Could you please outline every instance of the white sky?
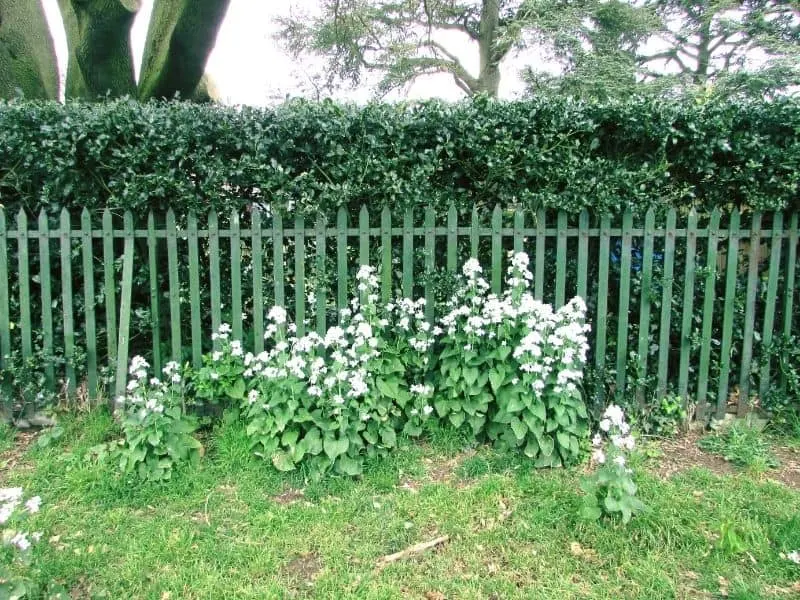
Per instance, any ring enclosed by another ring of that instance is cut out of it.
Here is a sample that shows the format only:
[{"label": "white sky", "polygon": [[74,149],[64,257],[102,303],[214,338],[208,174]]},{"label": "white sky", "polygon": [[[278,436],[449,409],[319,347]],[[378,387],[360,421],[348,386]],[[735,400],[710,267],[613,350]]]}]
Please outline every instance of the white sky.
[{"label": "white sky", "polygon": [[[288,15],[291,3],[284,0],[232,0],[207,66],[207,70],[216,84],[225,103],[232,104],[263,105],[272,104],[290,95],[298,95],[302,93],[306,76],[302,68],[273,40],[278,28],[275,17]],[[453,100],[463,95],[448,74],[419,78],[402,97],[421,98],[436,97]],[[66,60],[67,46],[57,0],[42,0],[56,47],[63,80]],[[143,50],[153,0],[143,0],[132,31],[132,45],[137,73]],[[455,34],[442,39],[476,76],[478,60],[477,49],[470,40]],[[507,60],[503,65],[500,95],[507,98],[517,95],[524,87],[518,75],[519,65]],[[339,95],[354,100],[361,101],[369,99],[370,93],[366,88]],[[300,0],[299,4],[313,10],[316,0]]]}]

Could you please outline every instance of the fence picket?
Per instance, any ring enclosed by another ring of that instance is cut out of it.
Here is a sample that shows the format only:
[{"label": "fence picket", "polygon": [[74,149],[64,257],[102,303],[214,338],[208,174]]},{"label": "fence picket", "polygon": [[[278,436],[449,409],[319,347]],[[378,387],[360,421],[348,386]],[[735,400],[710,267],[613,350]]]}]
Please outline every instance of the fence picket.
[{"label": "fence picket", "polygon": [[26,359],[32,357],[32,329],[30,287],[28,241],[27,216],[24,209],[20,209],[17,219],[18,262],[20,313],[20,325],[22,357]]},{"label": "fence picket", "polygon": [[392,294],[392,276],[393,272],[392,265],[392,246],[391,223],[391,211],[387,205],[382,209],[381,218],[381,298],[384,303],[390,302]]},{"label": "fence picket", "polygon": [[515,253],[524,252],[524,243],[523,230],[525,226],[525,213],[523,209],[518,207],[514,210],[513,231],[513,245]]},{"label": "fence picket", "polygon": [[480,218],[476,207],[473,207],[471,218],[470,231],[469,235],[470,239],[470,258],[477,258],[478,256],[480,240]]},{"label": "fence picket", "polygon": [[38,235],[39,251],[41,304],[43,352],[48,359],[45,364],[45,381],[48,390],[55,391],[55,371],[52,359],[54,350],[53,345],[53,317],[52,313],[53,305],[51,287],[50,246],[49,225],[46,212],[42,209],[38,218]]},{"label": "fence picket", "polygon": [[305,221],[302,215],[295,216],[294,234],[295,246],[295,259],[294,263],[295,277],[295,321],[298,337],[305,335],[305,305],[306,299],[305,276]]},{"label": "fence picket", "polygon": [[435,269],[435,210],[431,207],[427,207],[425,213],[425,219],[424,226],[425,236],[424,263],[425,273],[424,296],[426,301],[425,306],[425,315],[426,319],[429,323],[433,322],[435,316],[433,290],[434,292],[433,277]]},{"label": "fence picket", "polygon": [[[783,224],[783,215],[781,211],[773,214],[772,235],[770,250],[770,261],[767,284],[767,295],[764,310],[764,318],[761,338],[761,349],[769,348],[773,340],[775,310],[777,303],[777,290],[781,259]],[[759,394],[762,399],[767,395],[769,389],[770,367],[769,355],[762,355],[762,366],[760,372],[760,380]]]},{"label": "fence picket", "polygon": [[567,256],[567,215],[565,211],[560,210],[557,219],[557,242],[556,267],[555,309],[564,305],[566,300],[566,278]]},{"label": "fence picket", "polygon": [[67,395],[72,400],[75,396],[77,386],[74,361],[75,355],[73,317],[72,277],[71,244],[71,221],[69,213],[65,207],[61,212],[59,237],[60,241],[61,279],[63,318],[65,371]]},{"label": "fence picket", "polygon": [[[220,265],[219,256],[220,252],[219,241],[219,233],[218,218],[216,212],[210,211],[208,218],[209,255],[210,295],[212,332],[217,332],[222,322],[220,278]],[[214,349],[218,351],[220,344],[216,340],[213,345]]]},{"label": "fence picket", "polygon": [[499,294],[501,290],[502,276],[502,240],[501,236],[502,224],[502,210],[500,206],[496,205],[492,213],[491,226],[492,230],[491,261],[491,288],[493,293]]},{"label": "fence picket", "polygon": [[107,208],[103,210],[102,225],[103,249],[104,288],[106,335],[109,373],[113,373],[116,365],[116,343],[117,321],[114,242],[113,221],[111,211]]},{"label": "fence picket", "polygon": [[623,215],[620,266],[620,280],[617,329],[616,385],[616,393],[622,395],[625,391],[628,338],[628,328],[630,297],[630,289],[632,250],[632,235],[633,217],[630,209],[626,209]]},{"label": "fence picket", "polygon": [[719,230],[720,218],[720,211],[716,208],[712,211],[708,227],[708,237],[706,259],[706,276],[704,286],[704,294],[703,315],[697,391],[697,419],[704,419],[708,410],[708,381],[711,350],[711,339],[713,328],[713,312],[715,299],[717,270],[717,253],[720,236]]},{"label": "fence picket", "polygon": [[187,236],[189,267],[189,283],[192,350],[192,364],[195,368],[199,368],[201,364],[202,350],[201,338],[202,334],[200,308],[201,303],[198,226],[197,216],[194,212],[190,212],[187,219]]},{"label": "fence picket", "polygon": [[402,269],[403,284],[402,285],[402,293],[405,298],[411,298],[413,295],[413,248],[414,244],[413,231],[413,208],[408,208],[405,212],[404,216],[403,229]]},{"label": "fence picket", "polygon": [[324,214],[318,216],[316,227],[316,256],[315,279],[317,284],[315,289],[316,301],[316,332],[323,336],[327,328],[326,297],[326,234],[327,224]]},{"label": "fence picket", "polygon": [[158,374],[161,370],[160,320],[159,297],[158,268],[158,261],[157,257],[158,249],[158,241],[156,237],[155,216],[151,210],[148,215],[147,224],[148,261],[149,271],[150,301],[150,313],[153,359],[153,365],[154,369]]},{"label": "fence picket", "polygon": [[241,258],[241,240],[240,217],[237,209],[233,209],[230,218],[230,250],[231,254],[230,258],[231,270],[231,314],[232,334],[234,339],[242,340],[243,334],[243,317]]},{"label": "fence picket", "polygon": [[254,352],[258,354],[264,350],[264,315],[263,276],[263,249],[261,212],[256,207],[251,213],[252,288],[253,288],[252,309],[254,340]]},{"label": "fence picket", "polygon": [[370,261],[369,250],[369,213],[365,204],[361,209],[359,215],[359,265],[369,265]]},{"label": "fence picket", "polygon": [[124,396],[127,382],[126,377],[128,369],[128,356],[130,320],[132,305],[132,297],[134,233],[134,224],[133,217],[130,211],[126,211],[123,218],[124,234],[123,268],[122,273],[122,281],[120,299],[120,322],[118,336],[118,357],[115,381],[115,399]]},{"label": "fence picket", "polygon": [[340,207],[337,216],[337,309],[341,310],[347,307],[348,258],[347,256],[348,246],[348,238],[347,234],[348,224],[348,215],[347,211],[344,207]]},{"label": "fence picket", "polygon": [[452,273],[456,272],[457,266],[458,242],[457,236],[458,228],[458,217],[455,205],[451,203],[448,210],[447,225],[447,255],[446,264],[447,272]]},{"label": "fence picket", "polygon": [[667,214],[665,237],[664,264],[662,282],[662,298],[659,334],[657,394],[659,398],[665,397],[667,390],[667,381],[670,349],[671,311],[673,296],[673,287],[676,228],[676,211],[671,208]]},{"label": "fence picket", "polygon": [[[795,315],[793,311],[794,307],[795,281],[797,257],[798,237],[798,212],[792,214],[789,226],[789,232],[785,289],[783,293],[784,301],[783,313],[784,317],[782,332],[784,338],[788,338],[792,333],[792,322]],[[787,384],[785,376],[781,373],[780,387],[783,392],[785,392]]]},{"label": "fence picket", "polygon": [[589,239],[589,215],[587,210],[583,209],[580,214],[579,221],[578,255],[577,274],[577,295],[586,300],[587,298],[588,257]]},{"label": "fence picket", "polygon": [[688,217],[686,240],[686,251],[684,277],[684,289],[680,344],[678,393],[685,403],[688,399],[688,376],[690,368],[691,346],[691,332],[694,304],[695,270],[695,261],[697,234],[697,212],[692,207]]},{"label": "fence picket", "polygon": [[284,245],[283,222],[282,215],[278,213],[273,213],[273,226],[272,230],[273,240],[273,273],[274,305],[287,309],[285,298],[284,283]]},{"label": "fence picket", "polygon": [[536,214],[536,239],[535,262],[534,291],[535,298],[540,301],[544,301],[544,273],[545,259],[546,237],[546,213],[544,209],[539,209]]},{"label": "fence picket", "polygon": [[81,226],[84,291],[84,307],[87,362],[87,388],[89,400],[96,400],[98,391],[97,368],[97,357],[95,303],[93,254],[92,225],[91,216],[87,208],[84,208],[81,215]]},{"label": "fence picket", "polygon": [[11,353],[10,332],[9,285],[8,269],[7,260],[7,234],[5,210],[0,206],[0,363],[4,366],[6,362],[6,357]]},{"label": "fence picket", "polygon": [[747,412],[749,405],[750,378],[753,350],[753,340],[755,328],[755,312],[759,281],[759,259],[761,212],[755,212],[752,217],[751,226],[747,283],[745,302],[744,324],[740,370],[739,394],[737,412],[741,416]]},{"label": "fence picket", "polygon": [[721,343],[719,384],[717,398],[716,418],[721,419],[725,413],[728,396],[732,339],[734,312],[733,308],[735,297],[738,259],[740,214],[738,209],[734,209],[730,216],[728,238],[725,293],[723,315],[722,339]]},{"label": "fence picket", "polygon": [[[650,349],[650,324],[652,297],[653,259],[655,223],[655,212],[651,207],[647,212],[645,218],[642,263],[642,274],[639,319],[639,337],[637,351],[637,356],[639,367],[639,372],[643,374],[647,373],[648,356]],[[640,387],[637,391],[637,401],[641,404],[644,400],[644,390]]]},{"label": "fence picket", "polygon": [[[166,219],[167,250],[168,256],[169,302],[170,306],[171,356],[173,361],[181,363],[182,359],[181,321],[180,310],[180,287],[178,267],[177,236],[176,220],[173,210],[168,209]],[[237,338],[237,339],[241,339],[241,333]]]},{"label": "fence picket", "polygon": [[[607,314],[609,265],[610,253],[610,219],[609,215],[602,215],[601,220],[599,247],[598,290],[597,301],[597,314],[595,326],[595,364],[599,373],[603,374],[605,366]],[[602,395],[605,390],[601,390]]]}]

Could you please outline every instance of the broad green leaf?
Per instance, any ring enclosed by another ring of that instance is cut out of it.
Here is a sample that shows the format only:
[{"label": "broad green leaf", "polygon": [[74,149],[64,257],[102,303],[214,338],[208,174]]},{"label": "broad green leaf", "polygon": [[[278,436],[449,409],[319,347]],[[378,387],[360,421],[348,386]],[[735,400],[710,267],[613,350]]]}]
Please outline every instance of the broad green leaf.
[{"label": "broad green leaf", "polygon": [[295,469],[295,465],[289,453],[280,451],[273,454],[272,459],[273,466],[280,471],[290,471]]},{"label": "broad green leaf", "polygon": [[333,460],[346,452],[349,446],[349,440],[346,438],[337,439],[331,436],[326,436],[323,442],[323,445],[325,453],[329,458]]}]

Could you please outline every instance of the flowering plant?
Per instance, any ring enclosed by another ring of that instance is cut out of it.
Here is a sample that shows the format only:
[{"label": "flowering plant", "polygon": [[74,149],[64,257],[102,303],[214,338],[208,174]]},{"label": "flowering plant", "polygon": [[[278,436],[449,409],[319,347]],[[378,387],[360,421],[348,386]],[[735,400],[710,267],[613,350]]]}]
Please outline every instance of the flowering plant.
[{"label": "flowering plant", "polygon": [[155,377],[148,379],[149,363],[140,356],[134,356],[131,362],[129,372],[131,376],[125,397],[117,400],[123,411],[122,425],[125,441],[119,451],[119,465],[123,472],[136,471],[142,479],[156,481],[169,480],[175,464],[198,461],[201,443],[191,435],[197,428],[197,419],[186,413],[184,377],[178,364],[170,361],[163,369],[164,380]]},{"label": "flowering plant", "polygon": [[578,387],[581,381],[588,347],[586,336],[588,325],[583,324],[586,308],[582,298],[576,297],[557,311],[533,298],[529,290],[532,275],[528,269],[529,259],[525,253],[512,253],[506,280],[506,291],[500,296],[488,293],[489,285],[481,275],[482,268],[474,258],[464,265],[465,286],[441,322],[445,331],[439,365],[441,393],[435,404],[438,413],[456,426],[468,423],[476,437],[484,433],[501,446],[520,448],[540,466],[556,466],[576,460],[580,450],[580,440],[588,434],[588,415]]},{"label": "flowering plant", "polygon": [[592,461],[599,466],[594,473],[582,480],[581,487],[585,493],[582,514],[589,519],[597,519],[604,515],[620,514],[624,523],[628,523],[633,515],[644,510],[646,506],[636,497],[637,487],[633,479],[633,471],[627,464],[627,454],[635,448],[635,441],[630,432],[630,428],[620,407],[612,404],[607,407],[599,424],[600,431],[596,433],[592,441]]},{"label": "flowering plant", "polygon": [[[36,513],[40,510],[41,498],[37,495],[24,500],[23,488],[0,488],[0,525],[2,525],[2,559],[0,559],[0,598],[11,598],[37,597],[42,591],[31,576],[31,568],[33,560],[31,552],[33,545],[40,541],[42,532],[30,532],[24,529],[24,523],[30,514]],[[55,598],[61,590],[50,585],[44,597]]]},{"label": "flowering plant", "polygon": [[246,383],[243,375],[247,368],[244,362],[245,354],[240,340],[230,340],[231,326],[226,323],[222,323],[216,332],[212,334],[212,339],[219,348],[203,357],[203,366],[197,370],[192,379],[195,395],[200,400],[213,405],[219,404],[223,398],[227,398],[239,402],[244,399],[246,391]]},{"label": "flowering plant", "polygon": [[[408,385],[408,374],[417,376],[428,358],[422,356],[432,343],[418,303],[402,301],[382,315],[378,306],[377,279],[372,267],[362,266],[357,275],[358,294],[340,314],[340,325],[329,328],[324,336],[312,332],[301,338],[295,336],[282,306],[271,309],[265,338],[270,349],[258,355],[245,354],[243,375],[249,390],[242,406],[248,422],[247,430],[259,454],[268,459],[280,470],[292,470],[302,463],[315,478],[330,469],[343,474],[356,475],[361,473],[364,457],[381,454],[397,445],[396,432],[409,422],[405,411],[418,417],[407,433],[421,431],[418,422],[431,412],[423,406],[417,407],[418,399],[428,397],[433,389],[420,384]],[[391,319],[398,325],[399,335],[391,336]]]}]

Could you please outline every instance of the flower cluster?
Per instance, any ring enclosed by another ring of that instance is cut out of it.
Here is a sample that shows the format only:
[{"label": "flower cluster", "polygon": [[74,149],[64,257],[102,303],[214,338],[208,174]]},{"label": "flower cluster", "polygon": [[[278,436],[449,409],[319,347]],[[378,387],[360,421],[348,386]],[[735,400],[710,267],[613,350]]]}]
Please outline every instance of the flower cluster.
[{"label": "flower cluster", "polygon": [[38,542],[42,535],[41,531],[32,533],[7,526],[23,519],[25,513],[30,514],[38,512],[41,504],[40,496],[34,496],[23,502],[23,488],[0,488],[0,522],[4,527],[2,534],[4,544],[12,547],[21,552],[25,552],[30,549],[32,543]]},{"label": "flower cluster", "polygon": [[586,492],[583,513],[586,517],[596,519],[604,514],[609,515],[620,514],[624,522],[628,522],[633,515],[644,510],[645,506],[636,496],[637,488],[633,480],[633,471],[628,465],[627,454],[635,448],[635,441],[631,433],[623,411],[619,406],[612,404],[607,407],[599,424],[599,430],[592,439],[592,460],[598,467],[595,473],[582,481],[582,488]]},{"label": "flower cluster", "polygon": [[149,364],[142,356],[133,356],[129,370],[130,377],[125,396],[117,399],[117,407],[122,413],[122,427],[125,438],[123,445],[115,447],[121,469],[127,472],[136,471],[141,478],[159,481],[169,479],[175,464],[198,459],[200,443],[191,435],[197,427],[196,418],[187,414],[185,377],[181,365],[173,361],[168,362],[161,371],[162,378],[155,376],[149,377]]},{"label": "flower cluster", "polygon": [[[477,436],[486,428],[489,438],[507,446],[521,447],[542,466],[574,460],[579,451],[578,439],[585,432],[587,415],[579,390],[588,348],[587,336],[588,326],[584,322],[586,307],[582,299],[576,297],[558,310],[535,299],[530,290],[531,276],[527,254],[511,252],[509,258],[505,292],[500,294],[489,293],[489,285],[483,277],[481,266],[474,258],[463,266],[464,286],[451,303],[450,310],[441,321],[445,333],[440,365],[442,395],[437,404],[437,411],[457,426],[467,422]],[[558,435],[545,431],[549,417],[565,429]]]},{"label": "flower cluster", "polygon": [[[258,454],[270,459],[277,468],[288,471],[304,461],[313,477],[331,468],[341,473],[354,474],[359,473],[364,456],[383,452],[396,445],[396,431],[413,434],[433,411],[429,403],[434,389],[423,381],[434,339],[430,325],[424,320],[424,301],[401,300],[383,307],[378,306],[378,279],[373,268],[362,265],[356,276],[357,295],[340,311],[338,325],[329,328],[323,335],[313,332],[298,338],[282,307],[273,307],[269,312],[265,336],[266,350],[258,354],[244,353],[241,376],[247,391],[242,407],[248,422],[248,431]],[[229,344],[217,362],[225,363],[233,350]],[[404,429],[413,416],[414,424]]]}]

